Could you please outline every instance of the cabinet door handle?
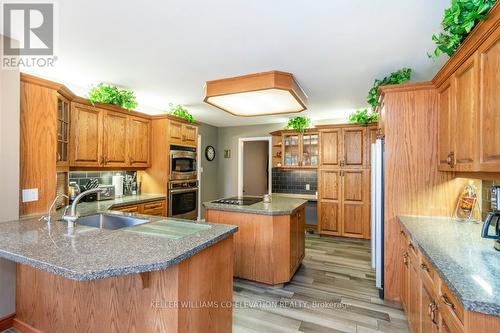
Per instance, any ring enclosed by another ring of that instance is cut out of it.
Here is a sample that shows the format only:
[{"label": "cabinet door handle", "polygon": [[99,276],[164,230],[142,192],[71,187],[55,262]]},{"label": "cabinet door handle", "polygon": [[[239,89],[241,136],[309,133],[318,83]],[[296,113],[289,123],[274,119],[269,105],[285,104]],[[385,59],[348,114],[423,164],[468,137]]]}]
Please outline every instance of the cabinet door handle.
[{"label": "cabinet door handle", "polygon": [[57,153],[57,157],[56,158],[57,162],[61,161],[61,154],[59,153]]},{"label": "cabinet door handle", "polygon": [[408,254],[406,251],[403,255],[403,262],[406,266],[408,263]]},{"label": "cabinet door handle", "polygon": [[104,157],[105,156],[101,155],[99,164],[102,165],[104,165]]},{"label": "cabinet door handle", "polygon": [[437,308],[437,304],[434,300],[430,302],[428,306],[428,312],[432,322],[434,325],[438,325],[436,313],[438,306]]},{"label": "cabinet door handle", "polygon": [[132,157],[128,158],[130,159],[130,164],[133,164],[134,163],[134,159]]},{"label": "cabinet door handle", "polygon": [[443,302],[444,303],[448,306],[453,310],[455,310],[455,306],[450,300],[446,293],[441,295],[441,299]]},{"label": "cabinet door handle", "polygon": [[428,274],[430,271],[428,267],[425,263],[421,263],[420,265],[421,269],[427,272]]},{"label": "cabinet door handle", "polygon": [[415,248],[413,244],[411,242],[409,245],[409,248],[413,250],[414,252],[415,250]]},{"label": "cabinet door handle", "polygon": [[104,164],[107,164],[108,162],[108,160],[107,155],[104,155]]},{"label": "cabinet door handle", "polygon": [[447,160],[447,164],[451,167],[449,168],[453,168],[455,163],[454,162],[454,152],[450,152],[448,155]]},{"label": "cabinet door handle", "polygon": [[340,166],[343,167],[345,163],[343,159],[341,160],[340,161]]}]

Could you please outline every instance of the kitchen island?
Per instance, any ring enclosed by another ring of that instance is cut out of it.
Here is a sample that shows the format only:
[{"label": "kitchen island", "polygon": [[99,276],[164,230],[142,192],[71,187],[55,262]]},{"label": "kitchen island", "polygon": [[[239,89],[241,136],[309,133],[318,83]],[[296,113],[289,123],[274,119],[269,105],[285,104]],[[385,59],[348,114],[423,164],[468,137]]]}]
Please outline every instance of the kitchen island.
[{"label": "kitchen island", "polygon": [[273,195],[270,204],[262,201],[248,205],[239,205],[208,202],[203,203],[206,210],[205,218],[207,222],[221,224],[230,224],[238,226],[239,230],[234,236],[234,276],[240,278],[272,285],[279,285],[290,281],[304,258],[305,244],[305,210],[306,200]]},{"label": "kitchen island", "polygon": [[[230,332],[232,324],[232,288],[233,236],[238,227],[219,224],[208,224],[146,215],[112,212],[113,215],[125,216],[147,220],[145,224],[114,230],[109,230],[79,225],[74,228],[68,228],[66,222],[54,221],[49,224],[34,218],[0,223],[0,257],[17,262],[15,327],[24,332],[184,332],[189,331]],[[95,211],[91,209],[92,204],[82,204],[81,209],[87,214],[101,212],[94,203]],[[156,199],[143,197],[139,200],[125,199],[126,203],[146,201]],[[103,209],[113,208],[116,203],[99,203]]]}]

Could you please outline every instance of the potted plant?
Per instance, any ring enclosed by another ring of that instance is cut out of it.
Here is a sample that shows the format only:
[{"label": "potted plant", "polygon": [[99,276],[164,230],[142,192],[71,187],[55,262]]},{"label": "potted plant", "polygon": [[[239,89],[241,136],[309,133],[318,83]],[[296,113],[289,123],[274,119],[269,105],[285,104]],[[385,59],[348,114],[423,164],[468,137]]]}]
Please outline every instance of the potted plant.
[{"label": "potted plant", "polygon": [[291,118],[288,122],[286,128],[287,129],[292,129],[300,133],[303,133],[306,129],[310,127],[311,123],[309,118],[301,116],[296,116],[298,117]]},{"label": "potted plant", "polygon": [[378,120],[378,114],[372,110],[370,112],[367,107],[363,109],[359,109],[357,110],[349,116],[349,122],[355,124],[360,124],[364,126],[367,126],[372,123],[376,123]]},{"label": "potted plant", "polygon": [[113,104],[128,110],[132,110],[137,107],[137,103],[136,98],[132,90],[120,88],[109,84],[107,84],[100,82],[97,86],[93,86],[90,90],[88,94],[88,98],[89,102],[93,104],[98,103]]},{"label": "potted plant", "polygon": [[378,89],[380,86],[405,83],[410,80],[412,70],[409,68],[403,68],[394,72],[393,72],[388,76],[384,77],[382,80],[378,79],[375,80],[373,85],[369,92],[367,99],[368,104],[371,105],[373,110],[379,105],[378,96]]},{"label": "potted plant", "polygon": [[437,44],[433,54],[427,54],[431,58],[437,58],[443,53],[452,56],[456,51],[463,41],[479,21],[486,20],[488,11],[492,8],[497,0],[451,0],[451,6],[445,10],[442,22],[443,31],[437,35],[432,35],[432,40]]},{"label": "potted plant", "polygon": [[174,105],[173,103],[169,103],[169,107],[170,109],[169,114],[176,116],[180,118],[184,119],[190,123],[194,123],[195,121],[194,117],[182,106],[180,105]]}]

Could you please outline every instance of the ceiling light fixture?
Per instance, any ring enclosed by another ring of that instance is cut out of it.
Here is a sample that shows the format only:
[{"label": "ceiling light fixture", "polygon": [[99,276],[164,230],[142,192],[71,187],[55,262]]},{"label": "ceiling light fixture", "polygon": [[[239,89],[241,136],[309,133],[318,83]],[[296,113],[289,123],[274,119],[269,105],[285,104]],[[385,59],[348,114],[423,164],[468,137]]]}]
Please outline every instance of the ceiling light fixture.
[{"label": "ceiling light fixture", "polygon": [[248,117],[302,112],[307,109],[306,106],[307,96],[295,80],[291,73],[276,71],[266,72],[210,81],[207,81],[205,87],[205,96],[204,101],[209,104],[236,116]]}]

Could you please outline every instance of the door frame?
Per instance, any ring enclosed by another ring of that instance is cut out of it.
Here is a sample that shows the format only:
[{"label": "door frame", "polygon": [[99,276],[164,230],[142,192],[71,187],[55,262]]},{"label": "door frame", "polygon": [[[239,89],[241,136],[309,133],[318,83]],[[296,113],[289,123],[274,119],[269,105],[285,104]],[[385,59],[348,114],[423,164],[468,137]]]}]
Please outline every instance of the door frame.
[{"label": "door frame", "polygon": [[202,175],[203,171],[202,162],[202,155],[203,155],[201,151],[202,149],[202,138],[201,134],[198,134],[197,139],[198,139],[197,146],[197,169],[198,191],[197,204],[198,208],[197,211],[198,211],[197,220],[200,221],[202,217],[201,210],[202,205],[201,201],[202,185]]},{"label": "door frame", "polygon": [[243,166],[244,158],[243,154],[244,148],[244,143],[252,141],[268,141],[268,194],[272,194],[272,136],[267,136],[263,137],[253,137],[239,138],[238,143],[238,196],[243,196]]}]

